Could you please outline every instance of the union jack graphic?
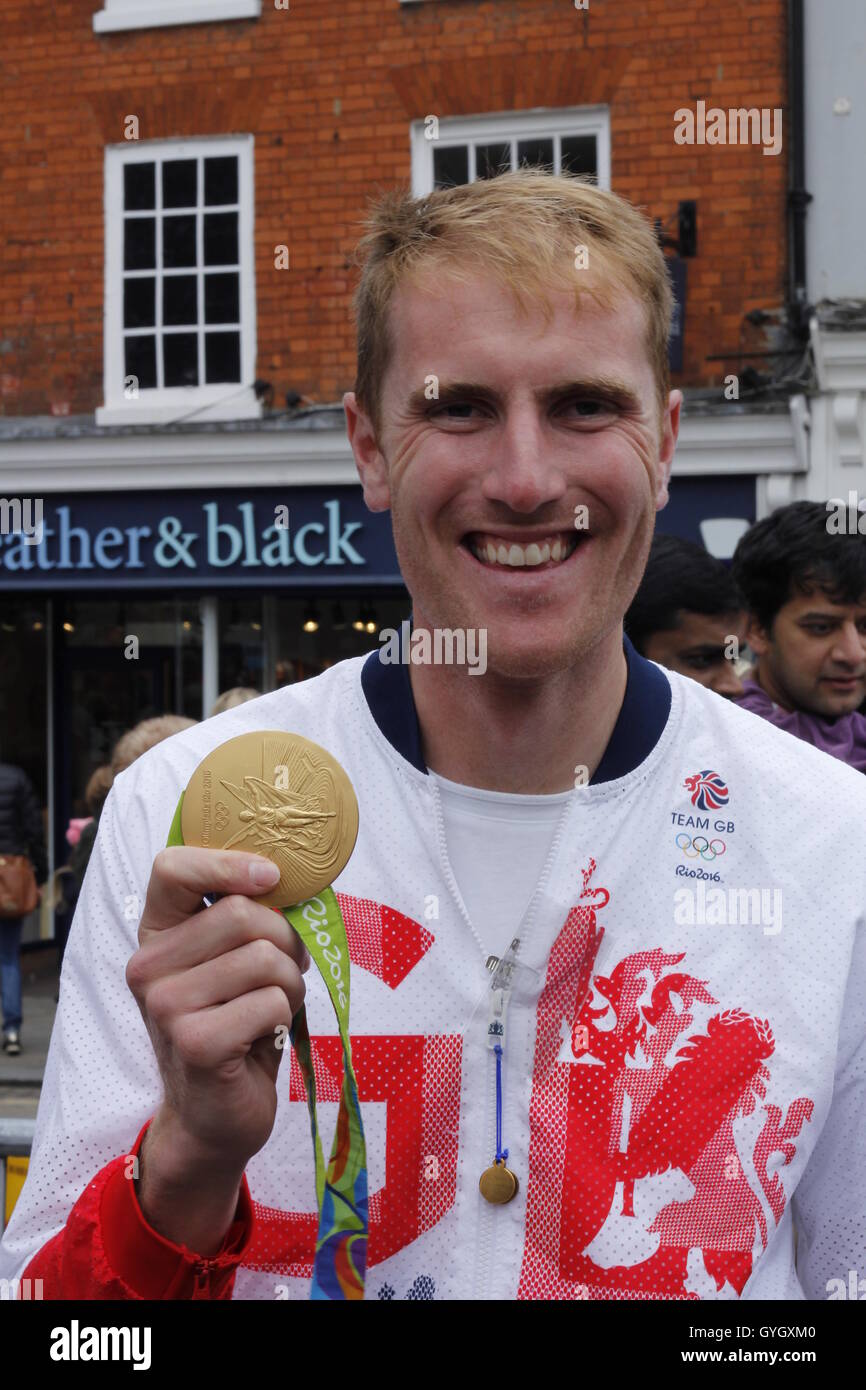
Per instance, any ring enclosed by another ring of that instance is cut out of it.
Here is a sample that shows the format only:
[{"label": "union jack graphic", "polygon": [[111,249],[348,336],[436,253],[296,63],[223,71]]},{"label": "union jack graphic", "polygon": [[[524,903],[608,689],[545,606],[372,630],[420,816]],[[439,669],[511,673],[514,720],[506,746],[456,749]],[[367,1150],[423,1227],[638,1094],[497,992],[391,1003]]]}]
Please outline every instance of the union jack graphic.
[{"label": "union jack graphic", "polygon": [[716,810],[727,804],[730,795],[726,784],[719,774],[711,770],[705,770],[686,777],[683,785],[691,794],[691,804],[701,810]]}]

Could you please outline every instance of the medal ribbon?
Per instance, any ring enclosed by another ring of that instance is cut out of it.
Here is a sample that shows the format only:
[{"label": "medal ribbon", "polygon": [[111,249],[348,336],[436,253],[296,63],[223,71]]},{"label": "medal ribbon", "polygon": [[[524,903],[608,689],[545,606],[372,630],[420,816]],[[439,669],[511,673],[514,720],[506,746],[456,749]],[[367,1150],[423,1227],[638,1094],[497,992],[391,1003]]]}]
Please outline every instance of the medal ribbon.
[{"label": "medal ribbon", "polygon": [[[336,896],[329,886],[312,898],[279,910],[301,938],[320,971],[336,1014],[343,1052],[343,1080],[335,1137],[326,1171],[317,1117],[315,1076],[305,1006],[296,1011],[289,1034],[301,1072],[307,1098],[315,1160],[318,1225],[311,1292],[312,1301],[363,1300],[368,1232],[368,1200],[366,1148],[349,1033],[350,965],[345,926]],[[167,846],[184,844],[181,828],[182,794],[168,835]]]}]

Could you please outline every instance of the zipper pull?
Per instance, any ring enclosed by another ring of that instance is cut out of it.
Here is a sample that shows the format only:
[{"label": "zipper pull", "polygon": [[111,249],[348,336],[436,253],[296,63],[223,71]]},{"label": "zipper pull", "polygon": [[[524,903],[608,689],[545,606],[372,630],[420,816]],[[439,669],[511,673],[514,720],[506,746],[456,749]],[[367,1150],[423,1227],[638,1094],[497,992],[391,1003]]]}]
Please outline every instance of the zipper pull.
[{"label": "zipper pull", "polygon": [[210,1299],[210,1279],[211,1271],[215,1266],[215,1261],[203,1259],[198,1261],[194,1267],[194,1279],[191,1299]]}]

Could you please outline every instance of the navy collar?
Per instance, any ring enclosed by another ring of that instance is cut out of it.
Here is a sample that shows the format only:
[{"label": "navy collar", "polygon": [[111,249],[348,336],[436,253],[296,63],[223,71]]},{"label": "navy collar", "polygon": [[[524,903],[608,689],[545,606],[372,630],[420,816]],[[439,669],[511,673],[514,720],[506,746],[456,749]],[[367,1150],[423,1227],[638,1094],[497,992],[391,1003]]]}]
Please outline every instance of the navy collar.
[{"label": "navy collar", "polygon": [[[623,645],[628,667],[626,691],[619,715],[600,763],[590,781],[592,786],[626,776],[646,759],[661,736],[668,718],[671,702],[671,686],[662,670],[638,654],[628,637],[624,635]],[[383,735],[399,754],[420,772],[427,774],[428,770],[423,759],[420,729],[410,682],[408,664],[382,663],[380,648],[371,653],[363,665],[361,675],[362,688],[372,716]]]}]

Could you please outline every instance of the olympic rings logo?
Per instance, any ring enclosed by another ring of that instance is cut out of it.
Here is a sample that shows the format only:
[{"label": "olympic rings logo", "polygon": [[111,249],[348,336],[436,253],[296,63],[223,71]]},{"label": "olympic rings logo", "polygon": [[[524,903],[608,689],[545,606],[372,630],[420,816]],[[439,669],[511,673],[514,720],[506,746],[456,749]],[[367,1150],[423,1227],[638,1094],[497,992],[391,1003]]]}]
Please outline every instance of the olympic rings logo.
[{"label": "olympic rings logo", "polygon": [[674,839],[678,847],[686,857],[691,858],[701,857],[706,860],[712,860],[726,853],[726,843],[720,839],[709,841],[703,836],[689,837],[686,833],[679,832]]}]

